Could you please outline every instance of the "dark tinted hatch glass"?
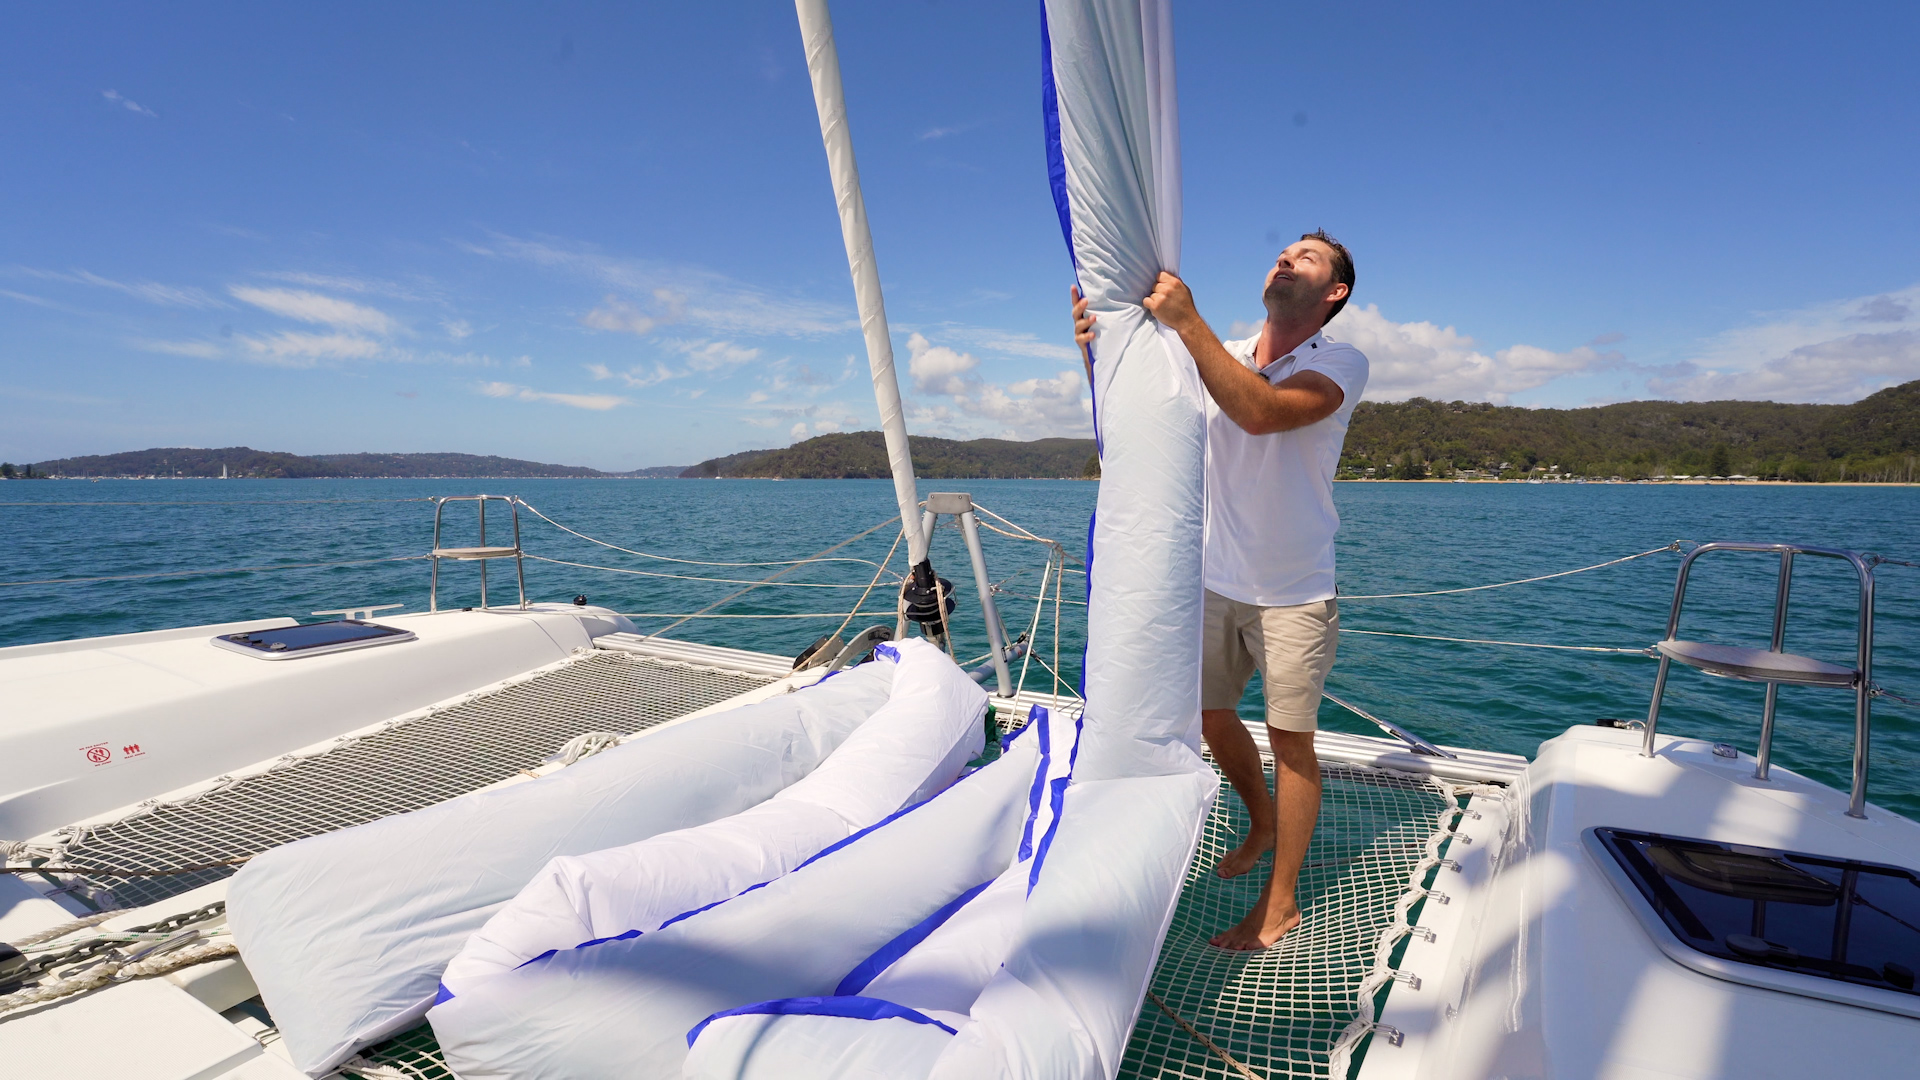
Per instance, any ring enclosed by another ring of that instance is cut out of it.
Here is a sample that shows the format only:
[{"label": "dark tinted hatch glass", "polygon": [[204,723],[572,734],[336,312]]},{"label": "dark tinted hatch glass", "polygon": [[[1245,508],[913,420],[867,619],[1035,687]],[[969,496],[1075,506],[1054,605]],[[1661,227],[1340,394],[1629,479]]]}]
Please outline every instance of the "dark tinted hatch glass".
[{"label": "dark tinted hatch glass", "polygon": [[1894,866],[1601,827],[1595,833],[1674,934],[1692,948],[1720,958],[1915,994],[1915,970],[1920,968],[1920,879],[1911,871]]},{"label": "dark tinted hatch glass", "polygon": [[404,635],[407,631],[371,623],[345,620],[323,622],[227,635],[225,640],[247,647],[265,651],[292,652],[353,642]]}]

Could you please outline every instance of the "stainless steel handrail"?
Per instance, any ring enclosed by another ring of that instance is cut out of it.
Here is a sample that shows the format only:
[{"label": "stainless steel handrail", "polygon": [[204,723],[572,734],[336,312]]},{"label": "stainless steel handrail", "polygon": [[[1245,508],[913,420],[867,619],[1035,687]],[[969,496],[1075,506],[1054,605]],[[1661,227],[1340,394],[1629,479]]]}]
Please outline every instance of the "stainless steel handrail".
[{"label": "stainless steel handrail", "polygon": [[[1860,584],[1856,667],[1851,687],[1856,697],[1855,741],[1848,816],[1864,819],[1869,765],[1871,710],[1871,663],[1874,601],[1873,556],[1847,550],[1795,544],[1721,541],[1701,544],[1685,555],[1680,566],[1664,640],[1675,641],[1692,563],[1707,551],[1734,551],[1778,554],[1781,563],[1769,653],[1782,654],[1794,556],[1803,554],[1844,560],[1854,567]],[[1783,680],[1752,676],[1742,676],[1767,683],[1755,777],[1768,780],[1778,687]],[[1654,757],[1655,732],[1672,657],[1662,650],[1644,734],[1643,756]]]},{"label": "stainless steel handrail", "polygon": [[[480,609],[488,609],[487,577],[487,562],[494,558],[515,558],[520,610],[528,609],[524,577],[524,560],[517,509],[520,502],[517,496],[479,494],[470,496],[448,496],[435,498],[433,547],[429,555],[431,567],[429,611],[437,611],[437,588],[440,560],[449,558],[464,561],[478,561],[480,565]],[[450,549],[440,546],[442,517],[446,502],[471,501],[478,504],[479,532],[479,547],[472,549]],[[513,546],[490,551],[486,543],[486,506],[489,501],[507,502],[512,516]]]}]

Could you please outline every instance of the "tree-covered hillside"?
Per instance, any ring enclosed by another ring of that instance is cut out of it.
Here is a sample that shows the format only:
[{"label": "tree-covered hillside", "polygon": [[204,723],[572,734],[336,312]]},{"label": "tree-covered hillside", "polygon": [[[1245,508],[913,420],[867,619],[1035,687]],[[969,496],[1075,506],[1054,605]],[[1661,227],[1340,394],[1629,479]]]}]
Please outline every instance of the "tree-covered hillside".
[{"label": "tree-covered hillside", "polygon": [[[223,468],[234,478],[399,477],[518,478],[662,474],[660,470],[639,470],[632,474],[608,474],[589,468],[549,464],[492,456],[450,453],[300,455],[241,447],[217,448],[164,448],[36,462],[31,468],[41,475],[80,477],[139,476],[180,477],[220,477]],[[677,466],[666,474],[678,474]]]},{"label": "tree-covered hillside", "polygon": [[[1027,442],[992,439],[961,441],[911,435],[909,439],[916,476],[928,479],[1019,478],[1080,477],[1087,474],[1095,445],[1092,439],[1051,438]],[[683,471],[682,477],[883,478],[891,475],[881,432],[867,431],[819,436],[783,449],[749,452],[712,459]]]},{"label": "tree-covered hillside", "polygon": [[1424,471],[1444,476],[1457,470],[1495,470],[1506,464],[1508,473],[1557,466],[1561,472],[1587,476],[1744,475],[1810,481],[1912,481],[1920,477],[1920,380],[1881,391],[1848,406],[1735,401],[1685,402],[1642,401],[1571,410],[1537,409],[1415,399],[1396,403],[1362,403],[1355,409],[1342,460],[1343,471],[1375,469],[1378,476]]}]

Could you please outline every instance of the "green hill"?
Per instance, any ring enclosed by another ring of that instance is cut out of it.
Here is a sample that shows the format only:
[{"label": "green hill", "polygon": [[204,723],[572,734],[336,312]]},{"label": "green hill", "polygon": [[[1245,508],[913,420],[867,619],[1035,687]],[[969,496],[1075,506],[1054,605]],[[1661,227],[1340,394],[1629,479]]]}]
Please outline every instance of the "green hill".
[{"label": "green hill", "polygon": [[234,478],[393,478],[446,477],[455,478],[676,477],[684,467],[657,467],[626,473],[607,473],[589,468],[541,463],[495,456],[452,453],[360,453],[305,456],[243,447],[215,448],[164,448],[45,461],[32,464],[36,474],[76,477],[158,476],[163,477],[219,477],[223,468]]},{"label": "green hill", "polygon": [[[1076,478],[1088,474],[1096,446],[1091,439],[1050,438],[1027,442],[993,439],[962,441],[920,436],[908,437],[916,476],[927,479],[1021,478]],[[680,473],[684,478],[745,477],[776,478],[884,478],[891,475],[881,432],[867,431],[819,436],[783,449],[745,452],[705,461]]]},{"label": "green hill", "polygon": [[1507,464],[1513,472],[1552,465],[1574,475],[1640,477],[1655,475],[1747,475],[1807,481],[1920,480],[1920,380],[1880,391],[1848,406],[1738,401],[1692,402],[1637,401],[1583,409],[1534,409],[1418,399],[1394,403],[1363,402],[1355,409],[1342,460],[1342,470],[1403,471],[1410,462],[1438,475],[1465,469],[1488,470]]}]

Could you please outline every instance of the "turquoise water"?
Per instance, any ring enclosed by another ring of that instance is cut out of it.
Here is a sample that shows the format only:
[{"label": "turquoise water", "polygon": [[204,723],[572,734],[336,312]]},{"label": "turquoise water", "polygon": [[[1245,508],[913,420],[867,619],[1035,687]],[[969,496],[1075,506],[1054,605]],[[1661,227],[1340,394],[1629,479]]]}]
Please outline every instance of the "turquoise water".
[{"label": "turquoise water", "polygon": [[[647,552],[721,561],[789,559],[813,553],[893,515],[891,485],[883,481],[54,481],[0,484],[0,528],[8,540],[3,582],[411,556],[430,546],[434,494],[513,493],[578,531]],[[1920,488],[1341,484],[1340,587],[1352,595],[1477,585],[1582,566],[1681,539],[1795,540],[1920,560]],[[1345,636],[1329,689],[1436,741],[1532,755],[1541,740],[1599,716],[1644,717],[1656,664],[1638,657]],[[429,575],[424,561],[0,588],[0,645],[388,603],[425,608]],[[1344,603],[1346,628],[1583,645],[1642,647],[1661,636],[1679,557],[1665,554],[1565,579],[1458,596]],[[1682,636],[1764,645],[1771,622],[1774,560],[1735,555],[1705,556],[1697,566]],[[627,613],[693,612],[741,585],[628,575],[528,561],[527,586],[532,600],[588,599]],[[1851,696],[1833,691],[1783,689],[1775,760],[1845,788],[1852,746]],[[980,503],[1065,546],[1077,566],[1096,486],[1078,481],[974,481],[921,487],[970,489]],[[1851,659],[1855,588],[1849,568],[1828,560],[1800,560],[1788,648],[1841,661]],[[1675,669],[1661,729],[1722,739],[1752,751],[1763,690]],[[1893,692],[1920,699],[1920,569],[1880,569],[1875,678]],[[1882,700],[1875,711],[1873,801],[1920,818],[1920,711]],[[721,609],[731,615],[847,611],[873,574],[871,565],[829,562],[790,576],[797,581],[855,588],[762,588]],[[753,581],[774,567],[685,567],[600,549],[523,514],[527,550],[550,558],[661,573]],[[796,653],[839,620],[721,619],[683,625],[673,636],[786,654]],[[1012,627],[1030,623],[1044,553],[1040,545],[986,535],[989,568],[1004,583],[1003,618]],[[935,537],[935,564],[961,588],[960,648],[985,651],[960,536],[945,528]],[[1085,608],[1062,606],[1059,665],[1066,681],[1077,680]],[[475,567],[447,564],[441,605],[477,603]],[[474,544],[472,505],[448,507],[448,545]],[[894,537],[886,528],[837,554],[878,561]],[[497,563],[489,582],[493,603],[513,600],[512,574]],[[1371,734],[1372,727],[1328,705],[1325,726]],[[507,517],[489,513],[489,541],[506,537]],[[1035,663],[1027,683],[1046,686],[1053,677]],[[1079,598],[1083,579],[1068,576],[1067,598]],[[891,622],[885,613],[855,623]]]}]

